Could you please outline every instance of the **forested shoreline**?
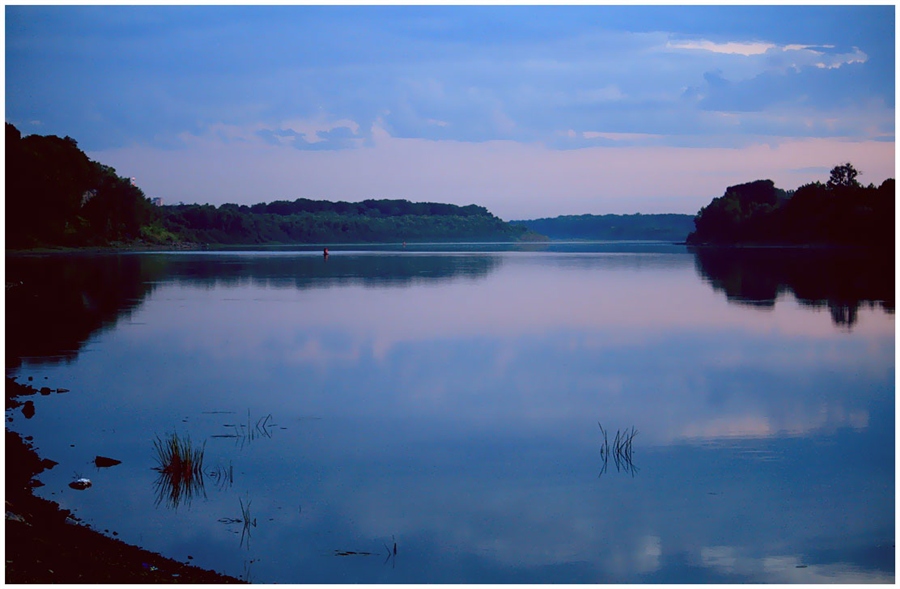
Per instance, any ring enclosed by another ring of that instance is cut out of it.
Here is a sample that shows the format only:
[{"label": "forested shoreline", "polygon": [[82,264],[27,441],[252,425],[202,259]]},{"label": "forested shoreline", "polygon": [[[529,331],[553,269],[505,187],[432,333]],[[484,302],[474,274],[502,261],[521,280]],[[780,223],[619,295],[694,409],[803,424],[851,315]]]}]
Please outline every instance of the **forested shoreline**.
[{"label": "forested shoreline", "polygon": [[531,220],[515,220],[510,223],[524,226],[535,232],[551,239],[566,240],[649,240],[683,242],[694,227],[694,215],[682,214],[645,214],[638,213],[630,215],[614,214],[595,215],[591,214],[557,216],[553,218],[542,218]]},{"label": "forested shoreline", "polygon": [[218,244],[317,243],[367,243],[439,241],[513,241],[529,238],[527,228],[509,224],[490,213],[486,208],[474,205],[462,206],[438,203],[416,203],[397,199],[366,200],[356,203],[297,199],[293,201],[278,201],[248,205],[225,204],[218,207],[210,205],[178,205],[161,207],[164,215],[161,223],[166,234],[179,236],[187,241]]},{"label": "forested shoreline", "polygon": [[481,206],[408,201],[400,199],[369,199],[354,203],[306,199],[284,200],[248,205],[183,204],[155,206],[131,179],[120,177],[113,168],[89,159],[72,137],[30,135],[24,138],[14,125],[6,123],[6,214],[6,249],[29,249],[47,247],[101,247],[117,244],[143,244],[152,246],[296,244],[307,243],[368,243],[432,241],[510,241],[542,239],[525,227],[505,222]]},{"label": "forested shoreline", "polygon": [[161,247],[190,247],[202,245],[237,245],[484,241],[500,242],[583,239],[598,240],[653,240],[685,242],[689,245],[791,245],[892,246],[894,242],[895,180],[887,179],[878,187],[857,182],[858,171],[849,163],[833,167],[828,183],[813,182],[792,191],[778,189],[771,180],[759,180],[729,187],[694,216],[681,214],[578,215],[505,222],[481,206],[408,201],[400,199],[371,199],[355,202],[297,199],[254,204],[196,204],[154,205],[132,179],[120,177],[113,168],[89,159],[72,137],[22,135],[14,125],[6,123],[6,248],[12,249],[109,247],[115,245]]}]

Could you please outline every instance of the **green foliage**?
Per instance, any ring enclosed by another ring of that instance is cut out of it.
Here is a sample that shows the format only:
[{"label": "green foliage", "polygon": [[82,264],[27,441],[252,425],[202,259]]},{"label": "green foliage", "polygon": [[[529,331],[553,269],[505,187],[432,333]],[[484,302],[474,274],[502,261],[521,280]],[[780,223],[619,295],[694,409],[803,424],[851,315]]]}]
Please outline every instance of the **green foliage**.
[{"label": "green foliage", "polygon": [[830,179],[826,185],[819,182],[803,185],[791,195],[776,188],[771,180],[761,180],[728,188],[723,196],[715,198],[710,204],[700,210],[694,221],[696,229],[688,238],[688,244],[698,244],[867,245],[889,246],[894,243],[894,179],[888,179],[878,189],[872,185],[865,187],[856,181],[857,172],[850,163],[832,168]]},{"label": "green foliage", "polygon": [[140,227],[140,239],[150,243],[159,244],[175,244],[182,240],[179,236],[165,228],[160,221],[157,220],[150,224]]},{"label": "green foliage", "polygon": [[75,139],[32,135],[23,138],[15,126],[6,123],[6,164],[7,168],[6,203],[7,247],[15,248],[48,245],[74,246],[98,244],[138,238],[143,225],[152,221],[156,212],[139,188],[115,174],[115,170],[91,160],[79,149]]},{"label": "green foliage", "polygon": [[391,199],[367,200],[355,203],[304,199],[247,205],[185,205],[154,207],[138,187],[116,174],[114,169],[88,159],[72,138],[32,136],[24,137],[13,125],[6,123],[7,160],[7,247],[12,249],[45,246],[105,245],[115,242],[132,242],[136,240],[162,245],[183,242],[222,244],[490,240],[512,241],[528,234],[527,228],[508,225],[479,205],[460,206],[449,204]]},{"label": "green foliage", "polygon": [[436,203],[413,203],[403,200],[370,200],[354,203],[298,199],[294,202],[278,201],[269,204],[261,203],[252,206],[227,204],[216,207],[209,205],[179,205],[162,207],[164,228],[190,241],[223,244],[373,242],[487,240],[509,241],[518,239],[526,233],[526,228],[509,225],[477,205],[461,206]]},{"label": "green foliage", "polygon": [[370,199],[355,203],[341,201],[335,202],[301,198],[294,201],[274,201],[268,204],[260,203],[247,208],[236,205],[223,205],[241,210],[245,208],[254,214],[270,214],[284,216],[290,216],[305,213],[332,213],[342,216],[363,217],[436,216],[491,216],[486,208],[477,205],[459,206],[450,204],[423,202],[414,203],[406,200],[388,199],[375,200]]}]

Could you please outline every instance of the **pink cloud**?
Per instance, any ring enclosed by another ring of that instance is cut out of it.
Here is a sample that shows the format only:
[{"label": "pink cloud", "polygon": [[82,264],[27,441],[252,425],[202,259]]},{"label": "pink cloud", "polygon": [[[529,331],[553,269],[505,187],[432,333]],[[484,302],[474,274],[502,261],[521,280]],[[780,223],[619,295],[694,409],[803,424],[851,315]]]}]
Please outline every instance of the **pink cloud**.
[{"label": "pink cloud", "polygon": [[250,204],[281,199],[310,198],[356,201],[368,198],[392,198],[483,205],[505,220],[572,214],[681,212],[692,214],[731,185],[767,178],[786,190],[817,180],[828,180],[810,173],[809,168],[826,169],[848,160],[864,173],[862,182],[878,184],[895,174],[894,142],[829,139],[774,139],[738,148],[650,146],[600,147],[556,151],[540,144],[494,141],[476,143],[397,138],[378,126],[373,129],[373,144],[364,148],[326,151],[301,151],[285,145],[270,145],[257,140],[222,142],[212,135],[187,136],[184,149],[162,150],[141,146],[91,153],[91,157],[116,168],[119,174],[135,178],[148,196],[161,196],[167,204],[179,201],[218,204],[229,202]]}]

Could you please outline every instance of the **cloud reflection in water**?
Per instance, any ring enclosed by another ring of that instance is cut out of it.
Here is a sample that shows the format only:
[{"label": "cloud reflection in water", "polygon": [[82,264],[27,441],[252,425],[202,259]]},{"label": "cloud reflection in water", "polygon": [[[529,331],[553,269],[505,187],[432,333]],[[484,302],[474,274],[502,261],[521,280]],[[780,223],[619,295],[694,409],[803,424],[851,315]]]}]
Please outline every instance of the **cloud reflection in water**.
[{"label": "cloud reflection in water", "polygon": [[[323,561],[316,549],[350,549],[396,535],[404,553],[390,573],[408,582],[641,582],[787,582],[803,578],[875,579],[893,572],[882,559],[866,566],[842,554],[792,571],[787,564],[800,564],[822,544],[846,536],[854,551],[894,532],[885,515],[892,512],[893,457],[882,442],[893,437],[894,321],[880,309],[860,308],[852,331],[835,328],[830,316],[784,298],[768,312],[733,304],[698,278],[690,255],[540,254],[490,254],[481,271],[388,282],[366,281],[365,271],[352,268],[338,276],[304,276],[297,266],[264,265],[238,259],[228,264],[227,281],[215,278],[215,265],[163,275],[126,322],[92,339],[89,352],[57,373],[80,398],[103,406],[110,397],[136,417],[118,414],[124,434],[140,437],[143,428],[167,429],[175,414],[209,436],[223,425],[196,417],[214,409],[273,416],[286,429],[235,454],[235,493],[253,489],[255,518],[276,522],[254,536],[254,551],[306,545],[289,559],[255,563],[254,579],[291,580],[301,573],[308,582],[371,581],[373,572]],[[598,421],[640,429],[633,451],[641,469],[638,477],[596,477],[600,465]],[[199,538],[214,538],[227,491],[214,493],[191,525]],[[100,429],[109,416],[87,415],[80,427]],[[57,435],[80,441],[79,434],[63,422]],[[232,443],[209,447],[210,452],[236,452]],[[427,255],[415,267],[427,274]],[[771,545],[774,537],[792,549]]]}]

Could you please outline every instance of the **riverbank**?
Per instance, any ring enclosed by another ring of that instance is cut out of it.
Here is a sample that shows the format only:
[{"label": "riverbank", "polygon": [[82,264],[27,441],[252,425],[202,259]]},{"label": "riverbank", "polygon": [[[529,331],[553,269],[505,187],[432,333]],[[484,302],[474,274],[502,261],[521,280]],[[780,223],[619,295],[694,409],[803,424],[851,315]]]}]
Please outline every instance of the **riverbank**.
[{"label": "riverbank", "polygon": [[130,252],[165,251],[187,251],[208,249],[209,245],[189,242],[178,242],[162,244],[146,242],[141,240],[130,242],[113,242],[107,245],[83,246],[47,246],[24,248],[6,248],[6,254],[36,254],[59,253],[107,253]]},{"label": "riverbank", "polygon": [[[52,460],[40,458],[28,440],[7,429],[5,435],[6,516],[5,533],[5,584],[41,583],[142,583],[169,583],[210,584],[241,583],[241,580],[170,559],[107,536],[75,518],[72,514],[54,502],[34,496],[33,489],[42,485],[37,478],[40,473],[56,465]],[[34,389],[6,378],[6,409],[27,408],[27,403],[19,400],[20,396],[34,394]]]}]

